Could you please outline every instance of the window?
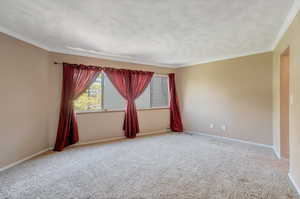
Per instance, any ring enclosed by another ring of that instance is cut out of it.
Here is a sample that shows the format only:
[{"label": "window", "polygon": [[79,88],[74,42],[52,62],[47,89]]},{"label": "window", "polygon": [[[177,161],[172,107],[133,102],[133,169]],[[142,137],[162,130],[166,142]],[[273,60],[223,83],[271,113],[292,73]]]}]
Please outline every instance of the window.
[{"label": "window", "polygon": [[104,109],[109,110],[121,110],[125,108],[126,103],[125,99],[121,96],[117,90],[106,75],[104,74],[104,95],[105,97],[103,101],[104,101]]},{"label": "window", "polygon": [[[107,110],[124,110],[126,104],[126,100],[122,97],[106,75],[105,73],[101,73],[94,83],[79,97],[74,101],[75,112],[89,112]],[[136,103],[137,109],[158,108],[168,107],[169,103],[168,100],[168,76],[164,75],[154,75],[149,85],[142,94],[136,99]]]},{"label": "window", "polygon": [[168,95],[169,97],[168,88],[168,78],[167,76],[157,75],[155,76],[154,76],[151,82],[150,89],[150,93],[151,107],[168,107],[169,103]]},{"label": "window", "polygon": [[102,109],[103,105],[103,96],[102,92],[103,88],[103,75],[101,72],[100,74],[97,78],[86,91],[77,98],[74,102],[75,111],[77,112],[92,111],[98,111]]}]

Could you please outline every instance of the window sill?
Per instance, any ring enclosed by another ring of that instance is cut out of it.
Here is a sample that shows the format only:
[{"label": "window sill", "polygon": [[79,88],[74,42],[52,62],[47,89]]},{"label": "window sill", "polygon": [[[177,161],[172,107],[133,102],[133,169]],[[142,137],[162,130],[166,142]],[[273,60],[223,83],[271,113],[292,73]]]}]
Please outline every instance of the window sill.
[{"label": "window sill", "polygon": [[[125,112],[125,110],[101,110],[99,111],[88,111],[80,112],[76,112],[76,115],[86,114],[99,113],[106,113],[121,112]],[[137,109],[137,111],[145,111],[158,110],[162,110],[169,109],[169,107],[159,107],[157,108],[151,108]]]}]

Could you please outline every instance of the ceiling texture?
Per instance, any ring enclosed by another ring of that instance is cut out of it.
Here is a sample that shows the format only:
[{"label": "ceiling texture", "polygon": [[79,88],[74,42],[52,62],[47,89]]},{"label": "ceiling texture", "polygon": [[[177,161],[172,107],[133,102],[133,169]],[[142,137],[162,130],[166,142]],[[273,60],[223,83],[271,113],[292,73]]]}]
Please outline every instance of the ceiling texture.
[{"label": "ceiling texture", "polygon": [[270,51],[283,24],[295,0],[87,0],[0,0],[0,31],[6,33],[53,52],[57,52],[103,58],[115,60],[169,67],[180,67],[217,60]]}]

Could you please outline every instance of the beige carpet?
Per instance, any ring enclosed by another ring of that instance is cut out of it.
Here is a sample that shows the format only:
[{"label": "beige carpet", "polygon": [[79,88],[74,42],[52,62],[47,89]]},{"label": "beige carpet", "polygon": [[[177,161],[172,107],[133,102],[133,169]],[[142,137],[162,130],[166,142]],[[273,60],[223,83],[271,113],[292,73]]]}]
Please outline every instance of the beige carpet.
[{"label": "beige carpet", "polygon": [[0,173],[0,199],[7,199],[128,199],[192,199],[196,198],[207,199],[293,199],[297,198],[288,181],[287,174],[287,166],[285,162],[277,160],[271,149],[265,148],[197,135],[179,134],[172,133],[158,136],[147,137],[111,143],[92,145],[84,147],[72,148],[60,153],[51,153],[26,162],[13,168]]}]

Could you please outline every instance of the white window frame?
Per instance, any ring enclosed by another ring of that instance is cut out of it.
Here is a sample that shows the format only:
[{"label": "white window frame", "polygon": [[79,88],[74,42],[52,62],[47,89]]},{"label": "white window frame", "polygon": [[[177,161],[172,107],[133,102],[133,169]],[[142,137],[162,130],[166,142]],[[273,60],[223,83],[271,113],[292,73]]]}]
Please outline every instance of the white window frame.
[{"label": "white window frame", "polygon": [[[151,89],[150,87],[150,109],[156,109],[165,108],[169,108],[170,106],[170,102],[169,98],[170,100],[169,85],[169,81],[167,81],[167,89],[168,95],[167,93],[168,97],[168,104],[167,106],[159,107],[154,107],[152,106],[151,93]],[[155,76],[156,77],[164,77],[168,79],[169,78],[168,75],[162,74],[154,74],[151,80],[151,82],[152,82]],[[150,82],[150,85],[149,85],[151,88],[151,83]]]},{"label": "white window frame", "polygon": [[[75,109],[76,114],[80,114],[97,113],[114,112],[123,112],[125,111],[125,107],[124,109],[105,109],[104,106],[104,89],[105,85],[104,82],[104,78],[107,78],[104,73],[105,72],[100,72],[102,73],[101,84],[101,110],[79,111],[77,113]],[[169,109],[170,105],[170,100],[169,81],[167,81],[168,100],[168,104],[167,106],[159,107],[152,107],[151,96],[151,87],[150,90],[150,108],[140,108],[142,109],[137,108],[138,111],[149,110],[156,110],[165,109]],[[167,79],[169,78],[167,74],[157,74],[155,73],[152,78],[150,83],[149,84],[150,87],[152,82],[155,76],[158,77],[166,77]]]}]

